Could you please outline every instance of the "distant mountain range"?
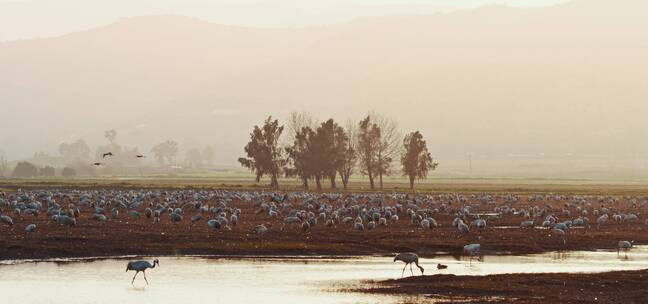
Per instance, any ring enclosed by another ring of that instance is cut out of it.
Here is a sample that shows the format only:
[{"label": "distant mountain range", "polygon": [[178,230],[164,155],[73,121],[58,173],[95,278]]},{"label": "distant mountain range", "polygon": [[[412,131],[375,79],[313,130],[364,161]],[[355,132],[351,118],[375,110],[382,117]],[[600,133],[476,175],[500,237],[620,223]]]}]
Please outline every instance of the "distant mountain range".
[{"label": "distant mountain range", "polygon": [[467,152],[478,154],[536,153],[586,153],[636,155],[648,152],[648,19],[648,1],[581,0],[546,8],[521,9],[498,6],[433,15],[373,17],[338,25],[289,29],[265,29],[224,26],[181,16],[157,16],[130,18],[102,27],[52,38],[0,43],[0,146],[12,159],[30,156],[36,151],[55,152],[60,142],[82,138],[94,145],[104,143],[103,130],[116,128],[119,142],[147,151],[154,143],[173,138],[185,147],[209,144],[216,146],[219,163],[233,163],[241,153],[252,125],[260,123],[268,114],[284,119],[291,110],[307,110],[319,118],[358,119],[370,109],[396,118],[404,131],[418,129],[424,133],[434,154],[442,158],[464,157]]}]

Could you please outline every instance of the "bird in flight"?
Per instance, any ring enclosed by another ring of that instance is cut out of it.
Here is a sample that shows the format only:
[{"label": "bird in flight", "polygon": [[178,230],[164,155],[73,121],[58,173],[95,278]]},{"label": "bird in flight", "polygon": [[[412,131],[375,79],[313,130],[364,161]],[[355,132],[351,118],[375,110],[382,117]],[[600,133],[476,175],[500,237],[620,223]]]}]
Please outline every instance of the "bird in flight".
[{"label": "bird in flight", "polygon": [[105,158],[109,156],[111,157],[113,156],[112,152],[106,152],[108,153],[103,153],[102,158]]},{"label": "bird in flight", "polygon": [[135,156],[138,158],[144,158],[147,156],[139,154]]},{"label": "bird in flight", "polygon": [[100,166],[104,164],[100,162],[96,162],[92,164],[95,166]]}]

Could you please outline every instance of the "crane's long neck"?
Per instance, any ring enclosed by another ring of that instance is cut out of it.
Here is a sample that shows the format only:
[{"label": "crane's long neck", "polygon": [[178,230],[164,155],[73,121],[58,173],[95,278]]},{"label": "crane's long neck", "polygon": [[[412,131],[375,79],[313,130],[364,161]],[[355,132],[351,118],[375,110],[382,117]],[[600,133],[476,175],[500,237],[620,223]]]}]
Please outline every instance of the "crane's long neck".
[{"label": "crane's long neck", "polygon": [[156,267],[156,263],[154,260],[151,267],[150,266],[151,269]]}]

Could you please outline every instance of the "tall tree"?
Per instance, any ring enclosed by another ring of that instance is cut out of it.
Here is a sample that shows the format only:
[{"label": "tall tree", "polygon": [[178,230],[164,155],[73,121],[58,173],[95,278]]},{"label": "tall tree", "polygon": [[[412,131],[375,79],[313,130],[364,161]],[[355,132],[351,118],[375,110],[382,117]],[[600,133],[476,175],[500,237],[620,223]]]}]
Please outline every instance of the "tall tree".
[{"label": "tall tree", "polygon": [[435,169],[438,164],[434,162],[432,157],[428,150],[425,140],[419,131],[415,131],[406,135],[403,141],[403,151],[401,155],[402,172],[404,176],[408,176],[410,184],[410,189],[414,189],[414,183],[415,179],[422,179],[427,177],[428,172]]},{"label": "tall tree", "polygon": [[316,159],[316,163],[319,175],[328,178],[330,181],[331,188],[337,188],[336,182],[337,170],[340,166],[343,160],[345,145],[347,139],[343,128],[338,125],[333,119],[329,119],[321,124],[316,131],[315,150],[317,154]]},{"label": "tall tree", "polygon": [[350,177],[353,173],[357,159],[357,128],[355,122],[349,121],[344,131],[343,129],[344,136],[340,136],[336,137],[337,145],[340,149],[341,152],[337,170],[342,180],[343,188],[347,191]]},{"label": "tall tree", "polygon": [[374,176],[377,172],[378,160],[378,152],[380,145],[381,131],[378,125],[372,122],[371,117],[368,116],[359,122],[357,138],[358,138],[358,155],[360,162],[360,171],[363,175],[367,175],[369,179],[371,189],[375,189]]},{"label": "tall tree", "polygon": [[289,166],[291,167],[286,169],[286,176],[296,176],[300,178],[305,190],[309,189],[308,180],[314,177],[315,171],[314,167],[313,146],[313,140],[315,136],[315,132],[309,127],[305,126],[295,133],[293,144],[286,148]]},{"label": "tall tree", "polygon": [[280,126],[278,120],[273,121],[271,116],[266,119],[262,128],[255,126],[250,136],[250,142],[246,145],[244,149],[248,157],[242,157],[238,159],[241,165],[255,172],[257,183],[263,175],[270,175],[271,181],[271,187],[276,189],[279,187],[278,182],[278,177],[286,164],[286,159],[284,158],[283,151],[279,146],[279,140],[284,129],[283,125]]},{"label": "tall tree", "polygon": [[389,118],[373,113],[375,114],[370,114],[373,120],[380,130],[379,143],[377,148],[376,159],[377,164],[376,167],[376,172],[379,177],[380,189],[383,190],[383,176],[391,175],[391,164],[393,160],[397,158],[400,151],[400,147],[402,140],[401,134],[395,121]]}]

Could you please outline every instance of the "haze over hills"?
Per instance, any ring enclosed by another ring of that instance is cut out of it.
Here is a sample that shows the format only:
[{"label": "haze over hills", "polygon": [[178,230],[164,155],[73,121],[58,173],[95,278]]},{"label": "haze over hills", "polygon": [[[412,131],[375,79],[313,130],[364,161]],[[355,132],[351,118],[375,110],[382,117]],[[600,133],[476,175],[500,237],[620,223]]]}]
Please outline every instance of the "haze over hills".
[{"label": "haze over hills", "polygon": [[350,118],[357,120],[370,109],[394,117],[404,131],[419,130],[426,136],[432,153],[440,159],[463,159],[468,151],[486,157],[514,154],[533,155],[603,155],[628,158],[643,158],[648,152],[648,102],[648,19],[644,17],[648,4],[644,1],[582,0],[545,8],[522,9],[497,6],[434,15],[373,17],[338,25],[292,29],[266,29],[225,26],[180,16],[157,16],[129,18],[113,24],[60,37],[0,43],[0,101],[4,115],[0,122],[0,145],[12,159],[28,157],[36,151],[55,152],[60,142],[83,138],[92,145],[104,142],[103,130],[116,128],[120,142],[148,151],[152,145],[167,139],[177,139],[183,147],[213,143],[220,163],[233,164],[242,151],[251,127],[270,115],[283,119],[293,110],[307,110],[322,119],[331,117],[343,122]]}]

